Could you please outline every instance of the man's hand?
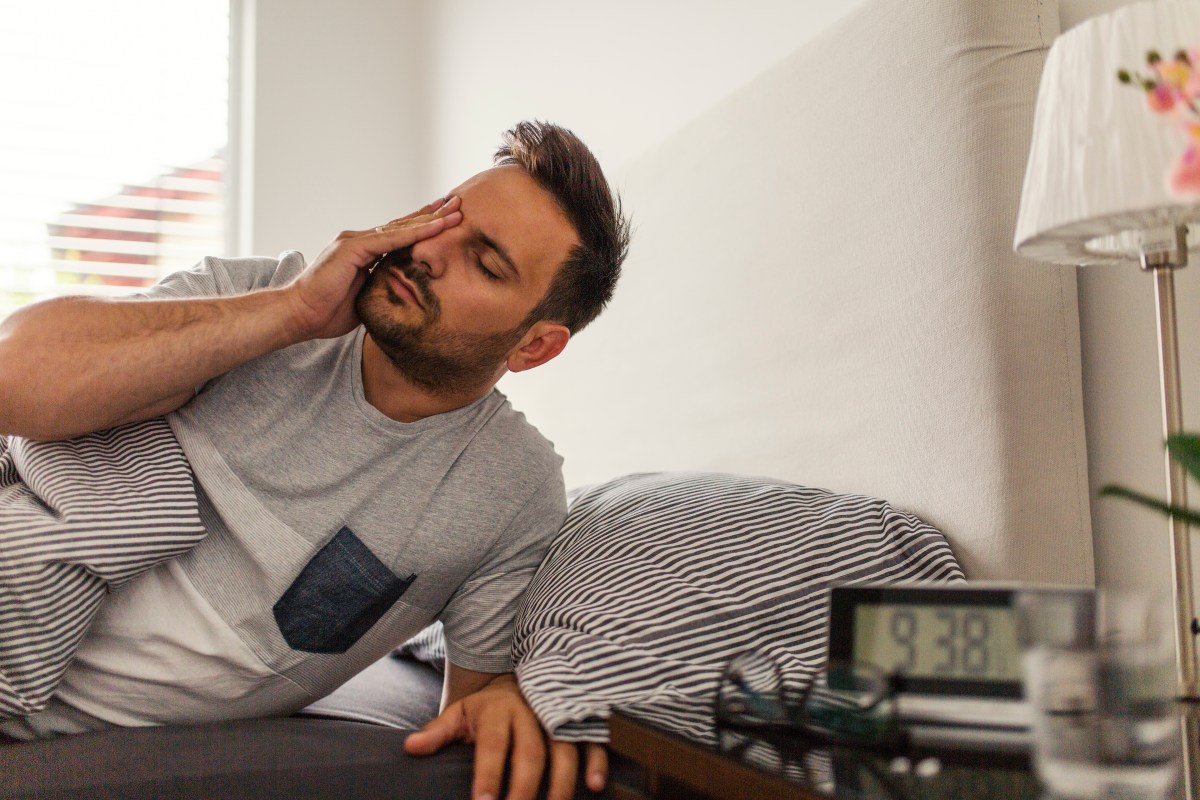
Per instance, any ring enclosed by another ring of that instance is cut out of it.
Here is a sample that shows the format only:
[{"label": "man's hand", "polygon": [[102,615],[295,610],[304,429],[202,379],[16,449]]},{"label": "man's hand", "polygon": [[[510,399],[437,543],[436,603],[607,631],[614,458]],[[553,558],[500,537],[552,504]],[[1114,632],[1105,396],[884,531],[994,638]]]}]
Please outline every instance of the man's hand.
[{"label": "man's hand", "polygon": [[[547,739],[538,721],[521,694],[512,674],[501,674],[477,691],[447,706],[437,718],[405,740],[405,750],[412,755],[431,755],[453,741],[474,742],[476,747],[472,800],[494,800],[498,799],[506,762],[509,762],[509,788],[507,800],[532,800],[536,797],[547,759]],[[577,747],[574,743],[549,741],[550,773],[547,800],[568,800],[573,797],[579,764]],[[607,777],[607,753],[602,745],[588,744],[586,761],[586,784],[593,792],[603,790]]]},{"label": "man's hand", "polygon": [[456,197],[434,201],[418,211],[370,230],[342,232],[287,288],[291,300],[297,340],[338,337],[354,329],[360,323],[354,312],[354,301],[368,274],[368,270],[383,254],[413,245],[461,222],[460,199]]}]

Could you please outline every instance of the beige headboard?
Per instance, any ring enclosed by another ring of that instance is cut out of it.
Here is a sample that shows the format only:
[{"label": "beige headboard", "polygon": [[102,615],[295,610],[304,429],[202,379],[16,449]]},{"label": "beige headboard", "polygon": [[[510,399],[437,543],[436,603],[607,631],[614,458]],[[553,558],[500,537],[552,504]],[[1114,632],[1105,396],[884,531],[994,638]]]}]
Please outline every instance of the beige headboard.
[{"label": "beige headboard", "polygon": [[1059,24],[1054,0],[869,0],[839,23],[636,161],[622,183],[636,226],[634,246],[615,304],[554,363],[503,385],[565,454],[570,485],[636,471],[686,469],[764,474],[833,490],[882,496],[943,529],[971,578],[1092,583],[1093,573],[1081,389],[1075,274],[1017,259],[1011,243],[1041,65]]}]

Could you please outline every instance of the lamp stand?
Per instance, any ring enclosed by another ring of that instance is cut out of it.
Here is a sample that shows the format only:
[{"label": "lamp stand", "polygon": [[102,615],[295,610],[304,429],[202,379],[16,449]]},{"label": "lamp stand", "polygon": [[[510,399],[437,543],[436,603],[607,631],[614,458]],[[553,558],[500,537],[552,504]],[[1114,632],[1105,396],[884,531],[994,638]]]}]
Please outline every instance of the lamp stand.
[{"label": "lamp stand", "polygon": [[[1186,227],[1175,228],[1175,247],[1143,253],[1141,258],[1142,268],[1154,274],[1161,392],[1164,436],[1169,438],[1182,431],[1182,412],[1173,270],[1187,265]],[[1191,553],[1188,523],[1172,515],[1168,523],[1171,536],[1172,588],[1175,611],[1175,628],[1177,693],[1184,700],[1200,700],[1200,688],[1197,681],[1197,658],[1194,639],[1198,629],[1194,608]],[[1167,501],[1170,506],[1186,507],[1186,472],[1184,467],[1168,454],[1166,458]]]},{"label": "lamp stand", "polygon": [[[1200,767],[1200,739],[1197,735],[1197,701],[1200,697],[1197,685],[1197,662],[1194,638],[1198,630],[1194,607],[1189,533],[1187,521],[1171,515],[1168,523],[1171,536],[1171,556],[1174,580],[1172,589],[1175,607],[1175,624],[1177,696],[1189,706],[1184,709],[1181,734],[1184,797],[1195,800],[1200,796],[1196,772]],[[1175,312],[1174,269],[1185,266],[1188,259],[1185,240],[1174,263],[1153,265],[1144,253],[1142,257],[1143,268],[1154,272],[1164,434],[1167,438],[1182,430],[1182,408],[1178,361],[1177,329]],[[1186,507],[1186,473],[1184,467],[1168,454],[1166,460],[1168,505]],[[1180,239],[1184,237],[1186,229],[1181,227],[1177,232]]]}]

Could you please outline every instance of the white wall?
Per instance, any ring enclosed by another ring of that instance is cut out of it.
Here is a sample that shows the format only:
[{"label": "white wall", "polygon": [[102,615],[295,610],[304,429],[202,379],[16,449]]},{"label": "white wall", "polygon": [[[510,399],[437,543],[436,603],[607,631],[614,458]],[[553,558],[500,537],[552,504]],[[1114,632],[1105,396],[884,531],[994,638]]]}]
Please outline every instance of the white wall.
[{"label": "white wall", "polygon": [[[248,142],[243,216],[249,223],[240,251],[271,254],[288,247],[313,255],[341,228],[368,226],[414,208],[487,165],[500,132],[518,119],[537,117],[569,126],[589,142],[620,187],[625,163],[798,47],[857,4],[720,0],[627,0],[582,4],[535,0],[441,0],[243,0],[248,18],[246,71],[255,92],[245,98],[253,133]],[[1079,280],[1090,473],[1093,488],[1116,481],[1160,496],[1164,491],[1151,280],[1134,269],[1084,270]],[[1160,517],[1118,500],[1093,501],[1099,581],[1127,585],[1164,581],[1167,561],[1165,525]],[[1186,422],[1200,427],[1200,378],[1192,367],[1200,353],[1200,279],[1193,268],[1178,276]],[[541,380],[506,379],[503,388],[536,422],[539,408],[556,401],[546,389],[554,365]],[[1064,28],[1130,0],[1061,0]],[[562,356],[584,358],[603,342],[589,340],[589,330]],[[566,453],[568,483],[579,474],[582,454]]]},{"label": "white wall", "polygon": [[609,0],[605,2],[567,3],[560,0],[454,0],[427,4],[434,130],[432,177],[439,192],[487,165],[500,133],[518,120],[537,117],[570,127],[588,143],[607,170],[619,179],[623,165],[719,99],[754,77],[861,2],[748,0]]},{"label": "white wall", "polygon": [[239,235],[235,248],[238,254],[275,255],[285,249],[299,250],[312,259],[342,229],[373,227],[424,204],[428,177],[428,94],[424,80],[424,2],[413,0],[240,0],[243,16],[240,160]]}]

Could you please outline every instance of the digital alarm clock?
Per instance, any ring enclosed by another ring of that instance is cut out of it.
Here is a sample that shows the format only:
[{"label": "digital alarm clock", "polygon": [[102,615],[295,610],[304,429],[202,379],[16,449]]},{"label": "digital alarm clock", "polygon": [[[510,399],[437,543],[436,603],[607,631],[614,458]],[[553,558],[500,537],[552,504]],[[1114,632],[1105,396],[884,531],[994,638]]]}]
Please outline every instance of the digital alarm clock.
[{"label": "digital alarm clock", "polygon": [[[829,660],[870,663],[896,678],[899,715],[911,728],[916,724],[949,729],[955,742],[962,745],[974,731],[983,745],[995,747],[1000,736],[1021,747],[1028,739],[1029,710],[1023,696],[1016,596],[1021,592],[1040,591],[1040,587],[986,584],[945,585],[873,584],[832,587],[829,617]],[[1092,593],[1091,589],[1046,587],[1045,591]]]}]

